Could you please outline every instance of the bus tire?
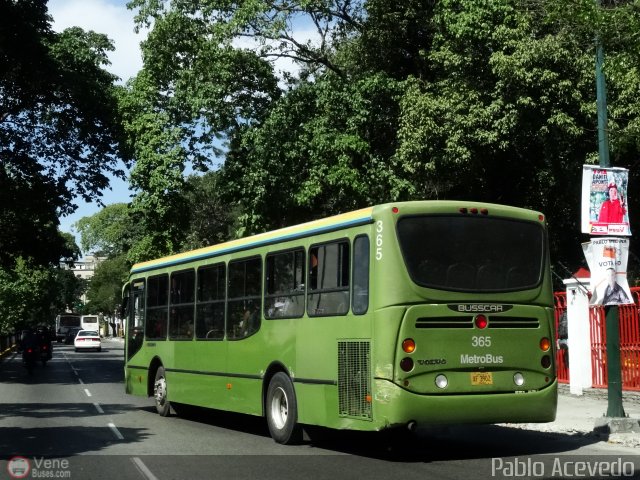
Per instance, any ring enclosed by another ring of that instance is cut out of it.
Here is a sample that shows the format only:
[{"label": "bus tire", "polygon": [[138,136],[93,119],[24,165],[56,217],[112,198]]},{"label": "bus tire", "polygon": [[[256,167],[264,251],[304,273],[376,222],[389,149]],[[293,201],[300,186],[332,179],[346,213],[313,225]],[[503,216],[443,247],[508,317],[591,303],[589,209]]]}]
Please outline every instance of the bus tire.
[{"label": "bus tire", "polygon": [[302,427],[297,422],[297,403],[293,384],[288,375],[282,372],[278,372],[271,379],[268,387],[266,399],[266,417],[269,430],[272,437],[277,443],[284,444],[296,444],[301,442],[303,437]]},{"label": "bus tire", "polygon": [[161,365],[156,371],[154,383],[154,396],[156,409],[159,415],[165,417],[169,415],[170,411],[170,404],[167,393],[167,384],[165,370]]}]

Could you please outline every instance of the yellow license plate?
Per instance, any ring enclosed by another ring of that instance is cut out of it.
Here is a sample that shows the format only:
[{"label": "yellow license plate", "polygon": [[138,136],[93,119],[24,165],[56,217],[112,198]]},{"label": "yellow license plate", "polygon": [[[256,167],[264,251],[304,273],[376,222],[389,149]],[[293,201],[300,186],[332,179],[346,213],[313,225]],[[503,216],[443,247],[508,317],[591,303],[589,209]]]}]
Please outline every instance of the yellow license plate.
[{"label": "yellow license plate", "polygon": [[493,381],[492,372],[472,372],[471,375],[471,384],[475,386],[486,385],[492,385]]}]

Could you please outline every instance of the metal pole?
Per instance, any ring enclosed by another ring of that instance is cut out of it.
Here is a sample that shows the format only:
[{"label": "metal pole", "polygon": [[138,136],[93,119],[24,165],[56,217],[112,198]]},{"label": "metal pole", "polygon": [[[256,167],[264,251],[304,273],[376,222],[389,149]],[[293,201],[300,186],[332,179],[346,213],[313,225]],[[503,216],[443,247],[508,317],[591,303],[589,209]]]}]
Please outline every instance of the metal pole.
[{"label": "metal pole", "polygon": [[[622,401],[622,387],[620,353],[619,322],[619,312],[618,305],[605,307],[607,365],[608,383],[608,402],[607,417],[625,417]],[[604,60],[603,46],[599,35],[596,35],[596,82],[598,125],[599,165],[603,167],[611,167],[609,155],[609,149],[607,125],[606,83],[602,68]],[[599,7],[601,1],[597,0]]]},{"label": "metal pole", "polygon": [[602,69],[604,61],[603,47],[599,35],[596,38],[596,85],[597,103],[598,125],[599,166],[604,167],[611,167],[608,138],[607,119],[606,81]]}]

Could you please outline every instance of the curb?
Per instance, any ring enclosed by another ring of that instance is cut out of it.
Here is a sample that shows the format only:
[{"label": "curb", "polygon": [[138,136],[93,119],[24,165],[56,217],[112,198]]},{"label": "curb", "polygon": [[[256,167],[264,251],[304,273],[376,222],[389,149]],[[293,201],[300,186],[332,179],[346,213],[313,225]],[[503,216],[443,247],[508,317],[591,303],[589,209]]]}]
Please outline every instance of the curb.
[{"label": "curb", "polygon": [[1,352],[0,353],[0,362],[6,357],[8,356],[15,351],[16,346],[15,344]]},{"label": "curb", "polygon": [[[558,394],[575,398],[579,398],[581,397],[607,401],[608,397],[608,390],[605,388],[591,388],[583,390],[583,395],[577,395],[570,393],[569,386],[568,384],[558,384]],[[624,390],[622,392],[622,398],[623,402],[626,402],[640,405],[640,392]]]}]

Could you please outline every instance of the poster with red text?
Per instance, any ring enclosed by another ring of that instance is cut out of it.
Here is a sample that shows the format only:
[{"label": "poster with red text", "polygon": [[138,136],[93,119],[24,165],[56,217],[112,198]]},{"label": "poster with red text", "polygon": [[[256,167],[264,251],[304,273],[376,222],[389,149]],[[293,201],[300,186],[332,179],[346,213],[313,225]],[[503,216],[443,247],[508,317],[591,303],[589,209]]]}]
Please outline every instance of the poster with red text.
[{"label": "poster with red text", "polygon": [[583,165],[583,172],[581,226],[581,231],[590,235],[631,236],[627,198],[628,178],[628,170],[623,168],[605,168],[592,165]]}]

